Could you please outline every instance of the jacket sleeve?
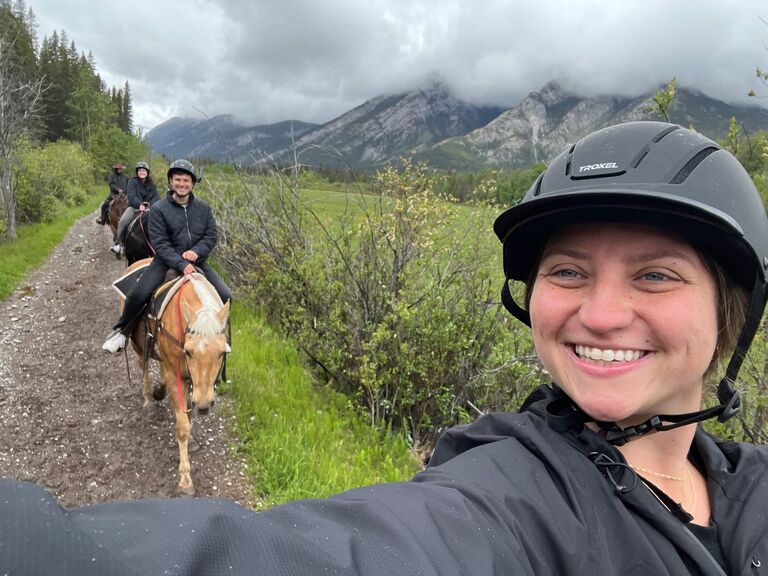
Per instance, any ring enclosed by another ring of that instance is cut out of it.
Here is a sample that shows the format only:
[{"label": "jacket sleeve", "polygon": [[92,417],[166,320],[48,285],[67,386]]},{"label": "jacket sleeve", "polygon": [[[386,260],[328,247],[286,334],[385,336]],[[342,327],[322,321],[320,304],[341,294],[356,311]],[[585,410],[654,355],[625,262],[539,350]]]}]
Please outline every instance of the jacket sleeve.
[{"label": "jacket sleeve", "polygon": [[134,209],[138,209],[141,202],[141,197],[140,197],[138,181],[137,179],[132,179],[128,181],[127,189],[127,193],[128,205],[134,208]]},{"label": "jacket sleeve", "polygon": [[251,574],[307,576],[322,574],[381,576],[404,575],[443,576],[509,574],[526,575],[534,574],[515,536],[501,527],[491,511],[467,499],[451,487],[416,483],[385,484],[357,489],[326,500],[299,501],[256,514],[230,502],[204,499],[186,500],[179,499],[123,501],[71,510],[62,509],[47,492],[31,484],[0,481],[0,500],[5,502],[0,524],[4,551],[2,562],[4,571],[13,574],[59,574],[65,565],[67,573],[89,576],[93,574]]},{"label": "jacket sleeve", "polygon": [[191,248],[198,256],[198,258],[201,262],[206,260],[217,244],[218,236],[218,232],[216,222],[212,210],[208,204],[200,203],[198,208],[199,212],[199,217],[203,225],[202,234],[200,238]]},{"label": "jacket sleeve", "polygon": [[160,200],[160,197],[156,185],[152,182],[149,192],[147,200],[151,206]]},{"label": "jacket sleeve", "polygon": [[116,175],[114,174],[110,174],[108,182],[110,194],[114,195],[118,195],[120,192],[120,185]]},{"label": "jacket sleeve", "polygon": [[163,210],[159,208],[149,211],[149,239],[156,252],[156,257],[160,259],[167,267],[172,268],[182,273],[185,266],[189,263],[175,250],[172,238],[169,235],[169,227],[167,221],[167,216]]}]

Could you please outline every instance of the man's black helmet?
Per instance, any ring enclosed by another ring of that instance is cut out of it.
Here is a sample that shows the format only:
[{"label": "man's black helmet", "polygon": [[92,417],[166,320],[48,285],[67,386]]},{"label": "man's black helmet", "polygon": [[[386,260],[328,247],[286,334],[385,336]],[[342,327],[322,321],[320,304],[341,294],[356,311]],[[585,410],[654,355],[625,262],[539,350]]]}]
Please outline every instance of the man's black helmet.
[{"label": "man's black helmet", "polygon": [[[554,231],[565,225],[604,221],[651,224],[680,232],[695,246],[713,257],[751,295],[747,319],[725,377],[717,388],[721,404],[717,412],[661,417],[676,424],[664,425],[657,421],[643,432],[665,429],[715,416],[724,421],[738,409],[738,395],[731,386],[759,324],[765,306],[768,269],[768,218],[764,204],[749,175],[734,156],[706,137],[673,124],[646,121],[621,124],[603,129],[585,137],[558,156],[532,186],[518,205],[502,213],[494,222],[494,230],[503,244],[504,273],[507,279],[527,281],[532,275],[544,243]],[[529,325],[531,317],[513,299],[506,282],[501,298],[511,313]],[[642,433],[628,429],[616,433],[612,441],[619,443]]]},{"label": "man's black helmet", "polygon": [[138,172],[138,170],[144,168],[149,174],[150,170],[149,166],[146,162],[142,161],[138,161],[135,167],[135,171]]},{"label": "man's black helmet", "polygon": [[173,173],[178,172],[183,172],[188,174],[192,177],[193,183],[197,183],[198,178],[193,165],[188,161],[183,159],[179,159],[172,162],[168,170],[167,175],[169,181]]}]

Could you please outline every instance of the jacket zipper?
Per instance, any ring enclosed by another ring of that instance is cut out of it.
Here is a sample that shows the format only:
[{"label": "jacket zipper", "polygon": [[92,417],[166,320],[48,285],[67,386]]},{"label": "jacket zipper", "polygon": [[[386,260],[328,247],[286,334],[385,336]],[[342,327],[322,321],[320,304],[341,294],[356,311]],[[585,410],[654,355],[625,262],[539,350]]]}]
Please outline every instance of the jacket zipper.
[{"label": "jacket zipper", "polygon": [[756,576],[759,576],[760,572],[760,569],[762,564],[760,560],[754,557],[752,557],[751,565],[753,574]]},{"label": "jacket zipper", "polygon": [[190,226],[188,218],[187,206],[183,206],[184,209],[186,222],[187,226],[186,225],[188,235],[189,243],[188,249],[191,249],[192,245],[192,240],[191,235]]}]

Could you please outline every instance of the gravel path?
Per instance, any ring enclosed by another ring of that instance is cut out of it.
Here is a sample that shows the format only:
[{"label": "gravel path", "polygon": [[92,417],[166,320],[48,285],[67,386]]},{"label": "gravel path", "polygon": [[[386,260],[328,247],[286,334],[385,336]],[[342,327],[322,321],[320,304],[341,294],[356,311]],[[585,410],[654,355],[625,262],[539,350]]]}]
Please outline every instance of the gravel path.
[{"label": "gravel path", "polygon": [[[140,374],[135,358],[129,354],[130,383],[124,354],[110,355],[100,348],[117,316],[118,297],[110,283],[123,272],[125,263],[109,251],[111,236],[107,227],[95,225],[95,213],[77,222],[46,264],[31,274],[20,288],[0,304],[0,477],[35,482],[53,492],[62,504],[69,507],[120,499],[176,497],[178,458],[172,410],[167,399],[147,410],[142,409]],[[190,456],[197,497],[225,498],[250,507],[250,490],[243,473],[245,464],[234,454],[229,399],[219,398],[215,412],[194,418]]]}]

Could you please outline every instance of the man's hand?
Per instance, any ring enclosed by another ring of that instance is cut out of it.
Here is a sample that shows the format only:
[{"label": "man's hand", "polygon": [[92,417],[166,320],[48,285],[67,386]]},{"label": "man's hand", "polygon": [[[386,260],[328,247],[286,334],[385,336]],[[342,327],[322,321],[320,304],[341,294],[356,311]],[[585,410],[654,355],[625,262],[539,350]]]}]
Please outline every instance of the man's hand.
[{"label": "man's hand", "polygon": [[148,209],[148,207],[147,203],[141,203],[139,206],[139,211],[142,212],[143,212]]},{"label": "man's hand", "polygon": [[195,262],[198,258],[198,254],[191,250],[187,250],[181,255],[184,259],[189,261],[190,262]]},{"label": "man's hand", "polygon": [[190,274],[195,273],[196,271],[195,267],[191,264],[187,264],[183,270],[183,274],[186,276]]}]

